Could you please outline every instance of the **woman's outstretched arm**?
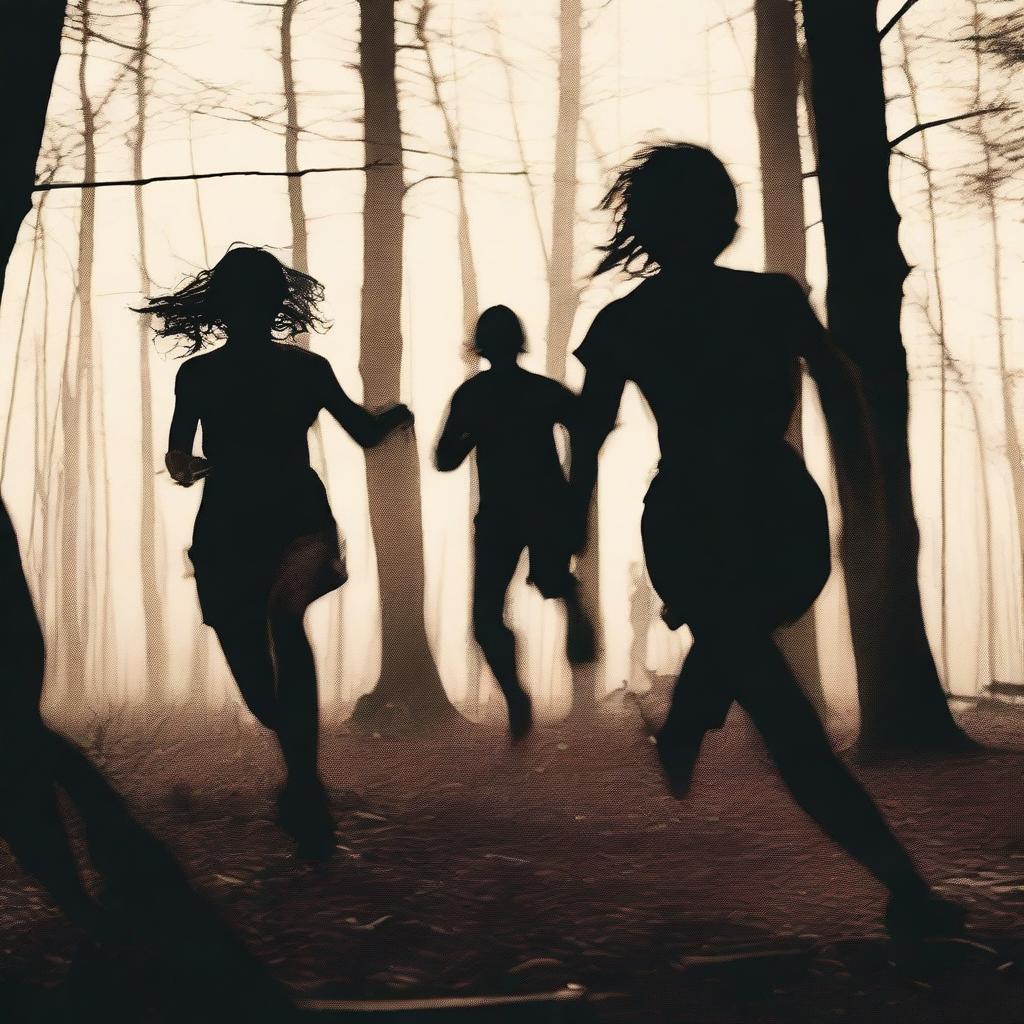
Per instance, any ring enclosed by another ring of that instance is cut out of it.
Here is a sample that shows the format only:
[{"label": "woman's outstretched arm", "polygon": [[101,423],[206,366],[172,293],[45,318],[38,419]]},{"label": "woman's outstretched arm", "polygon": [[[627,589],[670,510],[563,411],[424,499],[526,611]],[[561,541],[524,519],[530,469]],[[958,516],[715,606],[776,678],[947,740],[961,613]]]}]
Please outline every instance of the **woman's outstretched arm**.
[{"label": "woman's outstretched arm", "polygon": [[413,423],[413,413],[403,404],[397,404],[376,412],[369,411],[352,400],[345,392],[329,364],[323,360],[325,391],[322,405],[362,448],[371,448],[383,441],[393,430]]}]

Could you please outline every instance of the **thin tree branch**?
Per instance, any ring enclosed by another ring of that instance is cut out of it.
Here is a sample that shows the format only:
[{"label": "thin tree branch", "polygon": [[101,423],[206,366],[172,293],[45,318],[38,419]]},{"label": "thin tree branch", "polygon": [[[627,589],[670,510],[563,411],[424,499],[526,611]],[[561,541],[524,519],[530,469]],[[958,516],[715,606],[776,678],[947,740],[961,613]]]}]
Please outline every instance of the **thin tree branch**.
[{"label": "thin tree branch", "polygon": [[33,192],[43,192],[61,189],[76,189],[110,187],[144,186],[153,183],[177,181],[193,181],[216,178],[244,176],[291,177],[301,177],[307,174],[345,172],[360,172],[379,167],[392,166],[389,162],[375,161],[369,164],[346,166],[320,167],[305,168],[293,172],[283,171],[242,170],[176,175],[162,175],[136,179],[122,179],[99,181],[67,182],[50,182],[34,186]]},{"label": "thin tree branch", "polygon": [[897,24],[911,8],[915,6],[918,0],[906,0],[899,9],[879,32],[879,41],[883,40],[886,36]]},{"label": "thin tree branch", "polygon": [[[478,170],[478,171],[462,169],[460,173],[464,176],[474,175],[479,176],[528,177],[529,172],[522,170]],[[415,186],[429,181],[440,180],[458,180],[458,176],[454,174],[429,174],[416,179],[407,184],[404,190],[406,194]]]},{"label": "thin tree branch", "polygon": [[907,139],[930,128],[981,116],[992,113],[1006,112],[1007,107],[999,106],[938,119],[916,125],[889,142],[890,148],[894,148]]}]

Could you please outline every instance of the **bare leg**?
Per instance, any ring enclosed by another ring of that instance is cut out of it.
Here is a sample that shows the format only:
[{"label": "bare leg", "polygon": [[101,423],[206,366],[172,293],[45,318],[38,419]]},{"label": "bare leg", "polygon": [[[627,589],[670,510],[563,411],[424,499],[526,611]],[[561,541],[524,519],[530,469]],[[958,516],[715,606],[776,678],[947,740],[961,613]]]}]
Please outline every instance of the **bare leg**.
[{"label": "bare leg", "polygon": [[728,679],[715,670],[710,647],[706,642],[696,640],[684,660],[678,679],[673,689],[669,712],[657,737],[657,751],[670,789],[677,798],[682,798],[688,793],[704,736],[710,730],[721,728],[733,700]]},{"label": "bare leg", "polygon": [[592,663],[596,656],[596,645],[593,625],[580,600],[576,578],[572,578],[572,582],[562,598],[565,606],[567,623],[566,644],[566,654],[570,664],[577,665]]},{"label": "bare leg", "polygon": [[897,839],[872,799],[835,754],[817,716],[769,633],[736,632],[735,627],[700,638],[710,644],[709,659],[717,670],[734,674],[737,699],[755,724],[794,799],[818,826],[881,882],[892,895],[887,920],[890,932],[925,934],[956,933],[962,925],[962,912],[955,906],[936,899],[904,848]]},{"label": "bare leg", "polygon": [[226,660],[245,703],[254,716],[267,728],[277,730],[278,714],[274,665],[266,616],[258,612],[239,617],[216,627],[216,632]]},{"label": "bare leg", "polygon": [[287,552],[268,600],[271,642],[277,677],[277,730],[287,770],[287,782],[278,799],[279,823],[297,842],[301,854],[319,859],[330,855],[334,847],[334,826],[325,789],[318,773],[319,702],[314,658],[303,623],[306,609],[316,595],[318,579],[331,552],[323,537],[311,536],[300,540]]},{"label": "bare leg", "polygon": [[319,716],[317,682],[313,654],[304,627],[302,617],[291,614],[275,614],[271,619],[271,633],[280,683],[277,696],[278,732],[287,769],[289,784],[306,785],[317,779]]},{"label": "bare leg", "polygon": [[516,738],[526,735],[532,724],[532,708],[530,699],[521,686],[517,671],[514,635],[504,622],[504,608],[508,587],[514,575],[524,545],[508,538],[508,534],[499,526],[491,526],[482,530],[478,524],[475,540],[475,561],[472,615],[474,636],[505,697],[508,706],[510,730]]},{"label": "bare leg", "polygon": [[[737,698],[761,734],[781,776],[798,804],[830,838],[840,844],[893,893],[924,894],[928,887],[868,794],[834,753],[823,727],[770,636],[757,638],[744,636],[742,643],[742,663],[736,684]],[[734,642],[728,651],[718,650],[719,659],[737,659],[737,646]]]}]

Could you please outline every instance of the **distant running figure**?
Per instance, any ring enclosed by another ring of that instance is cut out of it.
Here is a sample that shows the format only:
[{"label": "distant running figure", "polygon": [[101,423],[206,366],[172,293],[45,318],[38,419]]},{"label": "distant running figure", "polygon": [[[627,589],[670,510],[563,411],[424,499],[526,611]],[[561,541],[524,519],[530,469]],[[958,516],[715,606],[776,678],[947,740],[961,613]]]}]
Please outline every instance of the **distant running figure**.
[{"label": "distant running figure", "polygon": [[512,310],[500,305],[489,308],[480,316],[475,333],[475,350],[492,365],[462,384],[452,398],[449,414],[436,447],[436,467],[443,472],[456,469],[475,448],[479,484],[479,509],[475,519],[473,632],[506,699],[511,733],[517,738],[527,734],[532,724],[532,706],[517,673],[514,636],[503,620],[506,594],[524,549],[529,552],[529,579],[545,598],[561,598],[567,611],[567,656],[573,664],[594,659],[594,632],[580,605],[577,580],[570,570],[573,541],[570,531],[569,487],[560,463],[553,431],[558,423],[569,429],[571,442],[577,423],[577,396],[559,382],[521,369],[517,361],[526,344],[520,320]]},{"label": "distant running figure", "polygon": [[644,279],[635,290],[601,310],[576,354],[587,370],[581,398],[591,436],[574,451],[573,484],[577,521],[582,523],[596,479],[598,451],[613,426],[626,381],[635,382],[656,419],[661,457],[657,474],[647,493],[641,527],[647,567],[672,629],[688,623],[695,641],[680,674],[666,721],[657,738],[657,750],[670,788],[679,798],[687,792],[705,731],[721,726],[734,699],[749,713],[798,804],[831,836],[867,867],[893,893],[887,920],[892,931],[956,929],[962,917],[958,909],[935,899],[871,800],[833,753],[825,732],[772,639],[778,625],[796,620],[813,603],[830,573],[830,544],[824,499],[798,454],[783,439],[796,404],[803,358],[818,386],[829,421],[838,472],[865,495],[874,468],[855,374],[829,341],[796,281],[786,275],[739,272],[715,264],[736,232],[737,195],[725,166],[707,150],[687,143],[646,148],[618,177],[602,204],[615,214],[616,230],[596,273],[619,268]]},{"label": "distant running figure", "polygon": [[[190,550],[204,621],[214,629],[249,711],[279,738],[288,778],[278,798],[278,820],[306,856],[324,856],[332,849],[333,826],[318,769],[318,697],[313,655],[302,623],[309,603],[342,585],[347,577],[336,524],[322,482],[310,465],[307,434],[321,409],[326,409],[362,447],[371,447],[413,418],[407,408],[398,405],[375,416],[348,398],[325,358],[299,347],[275,340],[324,327],[317,308],[324,289],[315,279],[285,266],[263,248],[232,247],[211,271],[203,271],[172,294],[151,298],[142,310],[163,320],[157,336],[185,338],[187,353],[196,354],[213,340],[224,339],[227,344],[181,365],[175,385],[176,399],[165,464],[174,480],[185,487],[207,476]],[[202,424],[204,459],[191,454],[198,426]]]}]

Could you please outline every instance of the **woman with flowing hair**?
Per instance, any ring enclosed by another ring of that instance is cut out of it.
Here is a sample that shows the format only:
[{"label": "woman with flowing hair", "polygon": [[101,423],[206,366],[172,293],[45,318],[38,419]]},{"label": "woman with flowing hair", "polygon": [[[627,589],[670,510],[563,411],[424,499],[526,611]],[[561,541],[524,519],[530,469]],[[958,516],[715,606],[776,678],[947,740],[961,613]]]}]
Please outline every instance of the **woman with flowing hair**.
[{"label": "woman with flowing hair", "polygon": [[800,617],[815,601],[831,570],[826,503],[799,455],[784,439],[797,402],[803,360],[818,387],[828,422],[839,480],[870,509],[876,492],[872,448],[855,373],[823,330],[797,281],[786,275],[731,270],[715,262],[737,233],[737,193],[725,166],[706,148],[678,142],[647,147],[618,175],[602,205],[614,215],[615,231],[595,274],[620,269],[640,280],[638,287],[600,311],[576,354],[587,370],[581,400],[591,439],[579,444],[572,464],[577,522],[583,524],[596,481],[599,450],[614,425],[625,383],[634,381],[656,420],[661,459],[645,499],[641,530],[647,568],[671,629],[687,624],[695,638],[676,685],[668,715],[655,743],[668,786],[677,797],[686,796],[705,732],[721,726],[734,700],[751,716],[794,799],[824,830],[881,881],[891,895],[885,922],[893,935],[956,932],[963,923],[960,909],[935,897],[865,791],[835,755],[821,724],[774,641],[773,630]]},{"label": "woman with flowing hair", "polygon": [[[186,360],[178,370],[166,465],[175,482],[185,487],[206,478],[190,551],[204,622],[214,629],[244,701],[256,719],[277,734],[288,778],[278,797],[278,821],[304,856],[323,857],[333,849],[333,823],[318,767],[318,694],[313,655],[304,628],[304,615],[311,602],[344,584],[347,574],[336,526],[322,481],[310,465],[307,434],[322,408],[327,410],[361,447],[377,445],[394,429],[412,423],[412,415],[403,404],[373,414],[349,399],[325,358],[283,340],[326,327],[319,310],[324,288],[314,278],[285,266],[265,248],[233,246],[211,270],[203,270],[172,293],[151,298],[139,311],[159,318],[158,337],[182,339]],[[201,424],[203,457],[192,455],[196,432]],[[217,340],[225,343],[204,354],[202,350]]]}]

